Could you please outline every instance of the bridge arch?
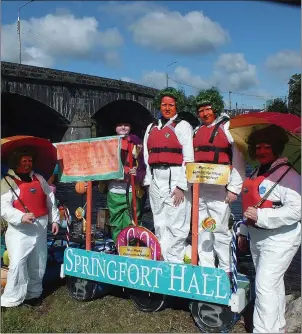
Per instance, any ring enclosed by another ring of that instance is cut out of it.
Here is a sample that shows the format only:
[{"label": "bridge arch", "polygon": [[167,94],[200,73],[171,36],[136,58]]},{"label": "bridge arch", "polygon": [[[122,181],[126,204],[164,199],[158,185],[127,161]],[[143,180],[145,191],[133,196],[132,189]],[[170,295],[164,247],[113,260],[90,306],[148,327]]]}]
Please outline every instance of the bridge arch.
[{"label": "bridge arch", "polygon": [[141,138],[143,138],[145,131],[147,127],[154,119],[150,111],[144,106],[138,102],[131,100],[121,99],[109,103],[103,107],[98,110],[92,117],[92,119],[95,123],[96,127],[96,136],[106,136],[115,135],[115,127],[116,123],[120,120],[125,120],[129,122],[132,126],[132,132]]},{"label": "bridge arch", "polygon": [[19,94],[6,92],[1,92],[1,138],[17,135],[31,135],[49,139],[53,142],[59,142],[63,139],[70,122],[63,116],[55,110],[39,101],[27,96]]}]

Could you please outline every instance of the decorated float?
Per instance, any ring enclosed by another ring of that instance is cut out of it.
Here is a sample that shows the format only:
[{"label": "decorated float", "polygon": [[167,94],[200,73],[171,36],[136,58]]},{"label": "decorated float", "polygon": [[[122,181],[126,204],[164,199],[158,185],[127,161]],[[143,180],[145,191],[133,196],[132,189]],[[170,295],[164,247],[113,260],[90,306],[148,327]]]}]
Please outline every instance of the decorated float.
[{"label": "decorated float", "polygon": [[[169,263],[162,260],[160,245],[155,236],[147,229],[137,225],[137,220],[133,211],[133,225],[122,230],[117,239],[116,246],[110,238],[96,237],[96,228],[92,221],[92,182],[114,179],[124,179],[123,168],[120,157],[121,140],[119,136],[107,137],[81,140],[56,144],[60,169],[60,182],[85,182],[85,186],[77,183],[77,192],[86,193],[86,203],[85,208],[79,208],[76,215],[78,220],[82,222],[81,234],[82,238],[82,247],[73,247],[74,243],[68,243],[64,253],[64,261],[61,267],[61,278],[66,277],[68,290],[74,299],[85,301],[110,292],[112,288],[119,287],[128,292],[131,298],[139,310],[149,312],[159,311],[165,307],[170,297],[180,297],[189,301],[192,316],[196,324],[202,332],[228,332],[240,317],[245,308],[253,298],[252,278],[237,272],[236,245],[236,229],[240,223],[235,224],[233,230],[232,251],[233,267],[231,280],[223,270],[198,266],[197,245],[199,228],[198,215],[198,199],[199,183],[204,182],[218,184],[225,184],[230,171],[224,166],[217,166],[191,163],[187,165],[187,175],[189,182],[193,184],[192,239],[192,246],[191,263],[181,264]],[[204,226],[213,227],[211,220],[204,222]]]}]

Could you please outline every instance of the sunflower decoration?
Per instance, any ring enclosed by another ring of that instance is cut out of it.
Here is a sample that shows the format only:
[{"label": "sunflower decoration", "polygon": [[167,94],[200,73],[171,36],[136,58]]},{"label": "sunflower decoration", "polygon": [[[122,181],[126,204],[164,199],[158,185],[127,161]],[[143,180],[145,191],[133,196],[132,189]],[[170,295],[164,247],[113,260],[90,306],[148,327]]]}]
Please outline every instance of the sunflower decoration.
[{"label": "sunflower decoration", "polygon": [[159,110],[160,110],[161,102],[162,98],[166,96],[168,96],[174,98],[176,102],[177,111],[181,111],[185,104],[185,96],[183,91],[172,87],[168,87],[164,89],[163,89],[160,91],[159,92],[154,99],[154,107]]},{"label": "sunflower decoration", "polygon": [[7,229],[8,225],[7,221],[5,220],[1,217],[1,235],[2,237],[5,233]]}]

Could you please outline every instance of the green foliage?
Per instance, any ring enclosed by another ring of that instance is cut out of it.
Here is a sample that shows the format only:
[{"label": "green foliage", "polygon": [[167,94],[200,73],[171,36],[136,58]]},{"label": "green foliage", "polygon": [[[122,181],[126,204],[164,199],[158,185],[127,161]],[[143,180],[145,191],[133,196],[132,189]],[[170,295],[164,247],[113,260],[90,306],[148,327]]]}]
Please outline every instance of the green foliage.
[{"label": "green foliage", "polygon": [[185,103],[183,111],[186,112],[192,113],[192,114],[196,115],[196,100],[195,96],[191,95],[187,97],[185,97]]},{"label": "green foliage", "polygon": [[284,113],[288,113],[288,110],[286,102],[282,99],[281,98],[277,98],[273,100],[272,101],[267,108],[267,111],[274,112]]},{"label": "green foliage", "polygon": [[289,85],[289,92],[288,99],[289,113],[294,114],[298,116],[301,116],[301,73],[299,74],[294,74],[290,79],[288,83]]},{"label": "green foliage", "polygon": [[211,89],[205,90],[200,91],[196,97],[196,105],[195,110],[197,111],[200,106],[207,103],[211,105],[212,105],[213,110],[215,110],[218,114],[224,111],[224,105],[223,98],[219,91],[216,87],[212,87]]},{"label": "green foliage", "polygon": [[8,225],[8,224],[2,217],[0,218],[1,222],[1,235],[4,235],[7,229]]},{"label": "green foliage", "polygon": [[168,96],[173,98],[177,101],[176,102],[177,111],[181,111],[184,107],[185,103],[185,94],[183,90],[174,88],[172,87],[169,87],[165,88],[160,91],[159,92],[154,99],[154,105],[159,111],[160,109],[161,101],[163,97]]}]

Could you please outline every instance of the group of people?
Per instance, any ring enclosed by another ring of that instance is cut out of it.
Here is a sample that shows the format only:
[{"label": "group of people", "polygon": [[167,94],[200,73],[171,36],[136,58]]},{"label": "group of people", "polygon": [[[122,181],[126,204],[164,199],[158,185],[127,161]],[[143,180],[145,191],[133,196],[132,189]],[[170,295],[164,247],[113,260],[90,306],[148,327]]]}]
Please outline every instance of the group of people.
[{"label": "group of people", "polygon": [[[116,134],[123,136],[121,151],[124,173],[124,180],[112,180],[107,183],[107,199],[114,241],[122,229],[132,224],[133,217],[129,214],[129,199],[136,195],[138,220],[141,219],[143,206],[148,192],[154,220],[155,234],[161,246],[163,260],[183,264],[188,236],[190,231],[192,192],[186,176],[186,164],[192,162],[227,165],[231,169],[227,185],[200,184],[198,251],[200,266],[215,267],[215,258],[218,257],[218,266],[231,276],[231,233],[229,229],[230,205],[242,194],[245,223],[240,230],[238,245],[243,251],[246,246],[246,235],[250,235],[250,247],[256,271],[256,298],[254,316],[254,332],[283,332],[285,325],[285,307],[284,274],[300,245],[301,215],[300,176],[289,166],[286,158],[279,158],[288,139],[283,129],[273,126],[253,132],[247,140],[251,158],[257,160],[260,165],[249,178],[245,178],[245,162],[229,131],[229,119],[215,102],[198,95],[196,99],[196,112],[202,123],[195,129],[186,121],[178,117],[179,92],[171,87],[160,91],[157,100],[162,116],[147,127],[143,141],[131,133],[131,123],[119,120],[116,126]],[[1,215],[8,223],[6,242],[10,258],[8,282],[1,299],[1,306],[12,307],[27,302],[36,302],[42,294],[42,279],[45,272],[47,250],[46,235],[47,223],[51,221],[53,233],[58,233],[59,212],[55,204],[54,196],[46,181],[33,171],[34,154],[26,150],[13,153],[8,175],[1,180]],[[254,206],[273,186],[273,190],[258,208]],[[208,218],[215,222],[209,231],[202,223]],[[135,177],[135,190],[131,186],[129,180]]]},{"label": "group of people", "polygon": [[[196,112],[202,123],[194,130],[189,123],[178,117],[179,92],[172,88],[168,88],[161,91],[158,96],[158,107],[161,112],[161,117],[147,127],[143,142],[144,161],[139,163],[140,177],[138,183],[148,192],[154,220],[155,235],[160,242],[163,260],[175,263],[183,263],[188,237],[190,230],[192,193],[186,177],[186,164],[190,162],[227,165],[231,169],[227,186],[200,183],[199,202],[199,223],[198,246],[199,266],[215,267],[215,259],[218,258],[218,266],[231,276],[231,232],[229,228],[230,206],[241,193],[244,220],[238,236],[238,245],[242,252],[246,250],[248,234],[250,241],[250,247],[256,272],[256,298],[254,310],[254,332],[272,333],[285,331],[285,300],[284,275],[301,243],[301,180],[299,175],[289,164],[287,158],[280,158],[288,139],[286,132],[280,127],[272,125],[263,129],[252,132],[247,139],[250,158],[259,162],[259,166],[249,177],[245,176],[246,167],[245,160],[235,143],[229,130],[229,117],[222,113],[216,100],[204,99],[204,93],[196,97]],[[213,224],[210,231],[203,222],[210,218]],[[127,129],[126,137],[131,131],[131,124],[123,124]],[[137,175],[135,166],[128,174]],[[262,204],[257,207],[257,203],[263,198]]]}]

